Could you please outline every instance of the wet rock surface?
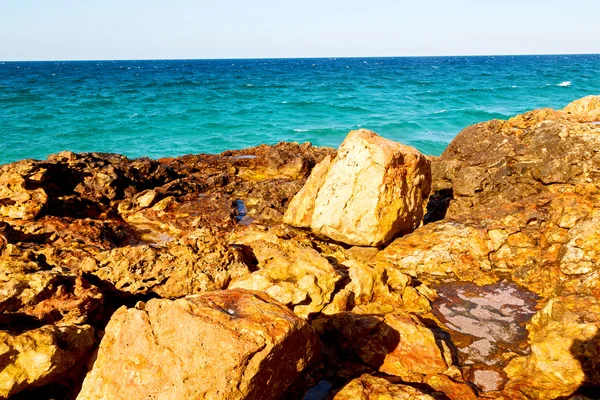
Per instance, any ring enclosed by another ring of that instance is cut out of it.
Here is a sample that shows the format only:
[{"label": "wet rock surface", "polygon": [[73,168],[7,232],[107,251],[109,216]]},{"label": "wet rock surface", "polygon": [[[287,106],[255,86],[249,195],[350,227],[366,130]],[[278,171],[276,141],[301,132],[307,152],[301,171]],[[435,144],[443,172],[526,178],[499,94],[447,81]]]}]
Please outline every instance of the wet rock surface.
[{"label": "wet rock surface", "polygon": [[[536,110],[506,121],[492,121],[469,127],[459,134],[441,157],[429,157],[431,179],[420,159],[374,164],[384,178],[379,194],[396,193],[409,207],[410,230],[389,231],[366,242],[345,241],[305,224],[286,225],[291,202],[298,193],[309,203],[319,196],[319,185],[305,184],[310,176],[326,175],[338,156],[334,150],[290,143],[226,152],[219,155],[190,155],[176,158],[130,160],[120,155],[60,153],[42,161],[26,160],[0,167],[0,345],[1,351],[0,398],[129,398],[148,397],[191,398],[196,393],[210,393],[210,398],[337,399],[352,398],[517,399],[595,399],[599,390],[600,206],[600,133],[598,96],[573,102],[563,110]],[[348,233],[365,219],[341,218],[337,229]],[[369,169],[374,159],[347,154],[345,159],[362,160],[357,167]],[[419,181],[409,182],[400,170],[412,167]],[[423,194],[431,181],[429,204],[418,203]],[[392,145],[369,143],[374,153]],[[409,191],[398,194],[398,180]],[[341,185],[329,198],[340,198]]]},{"label": "wet rock surface", "polygon": [[536,314],[537,296],[520,288],[514,284],[503,282],[503,283],[480,286],[470,283],[451,283],[434,288],[440,297],[432,303],[434,313],[449,331],[453,343],[456,348],[460,364],[472,370],[472,381],[484,392],[500,390],[506,380],[503,370],[508,361],[503,358],[503,354],[527,355],[530,351],[525,325]]}]

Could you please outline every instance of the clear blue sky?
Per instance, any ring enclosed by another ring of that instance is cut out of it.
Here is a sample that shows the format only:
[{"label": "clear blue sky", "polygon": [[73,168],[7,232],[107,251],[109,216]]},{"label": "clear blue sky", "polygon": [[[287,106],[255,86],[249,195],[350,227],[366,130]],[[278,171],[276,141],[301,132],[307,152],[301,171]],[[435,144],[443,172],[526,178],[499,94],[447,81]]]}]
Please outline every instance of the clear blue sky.
[{"label": "clear blue sky", "polygon": [[115,59],[184,58],[307,57],[506,54],[600,53],[600,34],[598,30],[600,0],[565,1],[561,0],[327,0],[101,0],[0,0],[0,60]]}]

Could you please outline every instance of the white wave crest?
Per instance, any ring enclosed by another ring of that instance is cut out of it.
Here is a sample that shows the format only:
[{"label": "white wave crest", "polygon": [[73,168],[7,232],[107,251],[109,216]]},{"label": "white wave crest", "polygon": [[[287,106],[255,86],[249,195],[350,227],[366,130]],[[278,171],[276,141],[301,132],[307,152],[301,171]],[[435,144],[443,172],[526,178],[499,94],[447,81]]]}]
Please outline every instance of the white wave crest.
[{"label": "white wave crest", "polygon": [[558,84],[557,85],[557,86],[562,87],[567,87],[571,86],[572,81],[565,81]]},{"label": "white wave crest", "polygon": [[296,128],[292,130],[294,130],[294,132],[302,133],[300,132],[308,132],[308,129],[300,129]]}]

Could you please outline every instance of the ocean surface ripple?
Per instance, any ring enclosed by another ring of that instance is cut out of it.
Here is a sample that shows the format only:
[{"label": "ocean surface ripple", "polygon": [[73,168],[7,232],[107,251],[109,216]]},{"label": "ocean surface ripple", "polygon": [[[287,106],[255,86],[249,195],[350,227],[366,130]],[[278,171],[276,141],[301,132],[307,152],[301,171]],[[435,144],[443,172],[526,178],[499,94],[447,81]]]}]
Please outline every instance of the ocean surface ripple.
[{"label": "ocean surface ripple", "polygon": [[363,127],[371,129],[388,138],[416,147],[426,154],[439,155],[458,132],[469,125],[494,118],[505,119],[528,110],[543,107],[561,108],[571,101],[589,94],[600,94],[600,55],[559,55],[555,56],[520,56],[288,59],[99,61],[55,62],[0,62],[0,164],[27,158],[42,158],[62,150],[122,153],[132,157],[148,156],[154,158],[192,153],[210,153],[281,141],[311,142],[316,145],[338,146],[349,130]]}]

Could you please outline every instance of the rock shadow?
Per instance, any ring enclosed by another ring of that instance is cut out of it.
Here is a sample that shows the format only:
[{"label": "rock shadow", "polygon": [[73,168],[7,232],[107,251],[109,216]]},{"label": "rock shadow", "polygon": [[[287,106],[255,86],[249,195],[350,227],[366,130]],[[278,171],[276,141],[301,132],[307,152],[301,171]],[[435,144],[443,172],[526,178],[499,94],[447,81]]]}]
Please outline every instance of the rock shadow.
[{"label": "rock shadow", "polygon": [[591,399],[600,399],[600,328],[597,333],[591,338],[587,340],[582,340],[576,339],[571,346],[570,351],[573,356],[578,360],[585,375],[584,381],[576,392]]},{"label": "rock shadow", "polygon": [[366,373],[385,379],[394,384],[410,385],[430,394],[436,398],[444,400],[448,399],[444,394],[437,391],[426,384],[403,381],[400,377],[388,375],[377,370],[384,364],[386,357],[396,349],[402,339],[400,333],[385,322],[384,316],[377,314],[358,314],[351,312],[342,312],[328,316],[321,315],[311,322],[319,336],[322,347],[321,356],[313,368],[305,373],[302,379],[293,386],[282,398],[298,400],[330,400],[347,384],[354,379]]},{"label": "rock shadow", "polygon": [[453,189],[451,188],[449,189],[443,189],[435,192],[430,195],[429,200],[426,207],[426,213],[423,219],[423,225],[442,220],[445,218],[448,208],[453,197]]}]

